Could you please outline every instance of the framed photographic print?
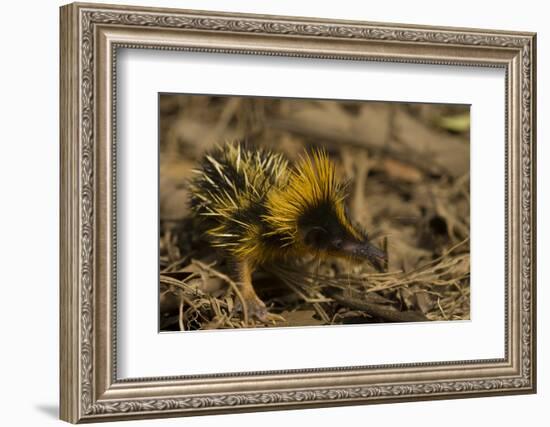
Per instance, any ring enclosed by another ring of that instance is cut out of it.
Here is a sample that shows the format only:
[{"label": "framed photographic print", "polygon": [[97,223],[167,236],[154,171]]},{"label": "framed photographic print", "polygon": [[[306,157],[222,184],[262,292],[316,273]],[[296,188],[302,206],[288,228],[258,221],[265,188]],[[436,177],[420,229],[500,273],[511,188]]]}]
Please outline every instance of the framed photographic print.
[{"label": "framed photographic print", "polygon": [[512,32],[87,4],[73,4],[61,7],[61,418],[74,423],[81,422],[528,393],[536,391],[535,278],[535,80],[535,34]]}]

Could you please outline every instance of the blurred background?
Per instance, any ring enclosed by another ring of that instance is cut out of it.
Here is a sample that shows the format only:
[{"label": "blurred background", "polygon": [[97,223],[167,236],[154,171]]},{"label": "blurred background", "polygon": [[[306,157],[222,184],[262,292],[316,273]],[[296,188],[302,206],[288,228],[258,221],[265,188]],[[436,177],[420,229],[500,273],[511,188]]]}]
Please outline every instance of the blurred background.
[{"label": "blurred background", "polygon": [[[256,274],[254,280],[259,294],[272,311],[283,315],[286,326],[426,320],[467,320],[470,312],[469,251],[470,212],[469,207],[470,121],[469,106],[461,105],[261,98],[251,97],[162,94],[160,98],[160,243],[161,293],[160,322],[162,330],[186,330],[244,326],[232,310],[232,294],[218,273],[226,274],[225,261],[215,254],[198,233],[189,212],[187,183],[197,162],[214,144],[226,141],[241,141],[283,152],[292,162],[305,150],[323,146],[328,151],[341,178],[352,182],[348,206],[352,218],[366,229],[378,245],[386,247],[389,257],[387,273],[376,273],[364,266],[350,265],[340,260],[331,260],[311,268],[307,262],[298,269],[267,269]],[[337,295],[328,288],[339,288]]]}]

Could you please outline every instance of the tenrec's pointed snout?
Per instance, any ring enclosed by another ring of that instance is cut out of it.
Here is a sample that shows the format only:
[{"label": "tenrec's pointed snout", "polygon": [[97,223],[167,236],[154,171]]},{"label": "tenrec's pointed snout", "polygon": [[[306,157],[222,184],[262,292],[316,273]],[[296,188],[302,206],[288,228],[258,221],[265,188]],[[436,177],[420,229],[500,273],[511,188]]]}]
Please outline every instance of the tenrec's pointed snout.
[{"label": "tenrec's pointed snout", "polygon": [[372,244],[367,240],[363,241],[350,241],[343,244],[342,249],[349,254],[354,258],[359,259],[364,259],[370,262],[379,272],[383,271],[383,265],[387,258],[387,254],[382,250]]}]

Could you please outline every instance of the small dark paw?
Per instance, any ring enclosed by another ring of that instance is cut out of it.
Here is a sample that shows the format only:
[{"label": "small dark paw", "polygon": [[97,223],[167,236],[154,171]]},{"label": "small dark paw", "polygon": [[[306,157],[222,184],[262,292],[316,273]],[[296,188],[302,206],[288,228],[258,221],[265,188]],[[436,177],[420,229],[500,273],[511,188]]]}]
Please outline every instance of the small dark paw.
[{"label": "small dark paw", "polygon": [[[257,297],[245,300],[247,317],[248,317],[249,321],[255,319],[265,324],[273,324],[279,321],[286,321],[283,317],[276,314],[270,313],[267,309],[266,304]],[[238,312],[244,313],[244,311],[240,300],[237,300],[235,307]]]}]

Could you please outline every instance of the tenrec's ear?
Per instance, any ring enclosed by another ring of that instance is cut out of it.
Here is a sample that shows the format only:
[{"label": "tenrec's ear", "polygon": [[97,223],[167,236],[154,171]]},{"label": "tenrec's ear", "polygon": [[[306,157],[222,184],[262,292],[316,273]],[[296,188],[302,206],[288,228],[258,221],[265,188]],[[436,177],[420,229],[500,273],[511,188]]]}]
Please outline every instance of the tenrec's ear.
[{"label": "tenrec's ear", "polygon": [[318,248],[322,247],[326,245],[328,236],[328,232],[323,227],[317,226],[306,227],[303,231],[304,241],[306,245]]}]

